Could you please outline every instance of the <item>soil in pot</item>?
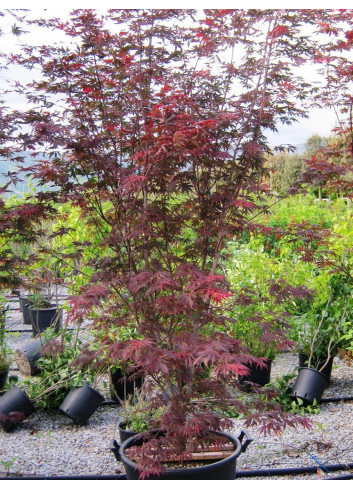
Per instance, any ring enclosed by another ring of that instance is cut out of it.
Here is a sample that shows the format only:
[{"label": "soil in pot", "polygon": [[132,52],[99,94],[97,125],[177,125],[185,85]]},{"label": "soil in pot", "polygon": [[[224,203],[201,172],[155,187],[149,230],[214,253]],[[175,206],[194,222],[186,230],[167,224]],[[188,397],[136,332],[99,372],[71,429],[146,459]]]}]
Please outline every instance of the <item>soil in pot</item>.
[{"label": "soil in pot", "polygon": [[[215,433],[215,435],[223,437],[230,446],[229,451],[221,453],[213,451],[206,453],[192,454],[197,456],[198,460],[191,460],[181,465],[177,462],[170,461],[166,463],[166,470],[159,475],[152,475],[146,478],[146,480],[234,480],[236,476],[236,461],[239,455],[246,450],[246,448],[251,441],[249,437],[242,445],[242,442],[245,432],[242,432],[238,438],[232,435],[223,433]],[[122,461],[125,467],[127,480],[137,480],[140,476],[136,463],[130,460],[126,454],[130,447],[143,444],[143,440],[140,434],[126,440],[120,447],[115,441],[111,448],[117,459]],[[218,453],[221,458],[217,457]],[[174,468],[167,468],[172,466]]]},{"label": "soil in pot", "polygon": [[328,387],[328,380],[326,376],[317,370],[306,367],[298,369],[298,375],[292,390],[291,396],[293,400],[298,398],[302,400],[305,406],[312,404],[316,401],[318,405],[321,400],[324,390]]},{"label": "soil in pot", "polygon": [[39,373],[41,369],[37,366],[37,362],[41,356],[40,352],[43,345],[44,345],[43,340],[40,336],[35,338],[29,342],[21,349],[15,350],[15,360],[21,374],[25,376],[35,375]]},{"label": "soil in pot", "polygon": [[36,309],[29,307],[30,314],[33,333],[34,338],[36,336],[50,327],[54,327],[55,332],[59,332],[59,330],[62,324],[62,310],[53,305],[51,308],[41,309]]},{"label": "soil in pot", "polygon": [[63,414],[71,418],[74,423],[78,425],[84,425],[104,400],[103,396],[91,387],[84,383],[83,387],[72,389],[59,407],[59,411]]},{"label": "soil in pot", "polygon": [[15,385],[0,398],[0,423],[6,432],[11,432],[25,419],[31,415],[36,410],[33,404],[25,393]]},{"label": "soil in pot", "polygon": [[[334,357],[330,357],[330,358],[326,365],[325,364],[326,363],[326,359],[319,361],[317,365],[316,370],[320,371],[323,374],[328,378],[328,382],[330,383]],[[299,353],[299,367],[307,367],[308,360],[308,356],[304,353]],[[325,365],[324,369],[323,367],[322,369],[323,365]]]}]

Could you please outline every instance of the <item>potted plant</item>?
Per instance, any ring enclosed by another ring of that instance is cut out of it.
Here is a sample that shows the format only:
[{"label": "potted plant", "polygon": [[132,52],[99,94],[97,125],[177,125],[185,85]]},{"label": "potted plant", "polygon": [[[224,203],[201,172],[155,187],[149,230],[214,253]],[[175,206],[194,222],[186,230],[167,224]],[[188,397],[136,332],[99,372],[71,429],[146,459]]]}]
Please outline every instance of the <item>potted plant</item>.
[{"label": "potted plant", "polygon": [[[92,272],[77,294],[70,298],[70,318],[77,320],[92,319],[91,328],[102,330],[101,345],[95,348],[96,356],[107,363],[138,369],[154,385],[148,400],[151,409],[162,409],[157,431],[150,430],[129,447],[131,457],[138,463],[132,474],[143,477],[161,477],[170,458],[182,464],[195,453],[208,458],[218,451],[230,467],[226,477],[235,478],[235,460],[247,445],[224,432],[232,428],[232,421],[214,411],[233,404],[239,386],[238,377],[248,373],[248,364],[263,365],[263,360],[251,355],[239,339],[230,336],[226,305],[233,292],[222,268],[222,255],[231,237],[265,229],[250,218],[268,210],[265,159],[269,151],[264,131],[275,128],[278,121],[294,122],[298,112],[292,101],[304,98],[303,87],[289,69],[292,61],[313,51],[297,35],[306,18],[298,11],[298,22],[292,22],[280,11],[269,11],[205,10],[201,23],[190,10],[117,10],[106,13],[117,32],[101,29],[101,21],[95,11],[74,11],[71,17],[72,29],[63,29],[78,44],[71,52],[53,48],[36,53],[35,46],[12,61],[42,71],[43,79],[29,88],[36,115],[23,114],[30,134],[26,142],[37,155],[46,147],[55,148],[54,153],[38,162],[29,171],[45,186],[55,185],[54,193],[38,191],[38,205],[67,203],[80,209],[82,219],[92,224],[98,237],[101,256],[91,257],[83,265],[91,266]],[[308,426],[306,420],[279,412],[269,399],[255,400],[238,404],[250,423],[262,422],[269,429],[279,430],[288,424]],[[98,319],[108,311],[116,328],[131,326],[138,332],[139,338],[111,342],[108,325]],[[283,90],[283,76],[291,92],[285,109],[277,101]],[[206,478],[214,468],[218,477],[224,469],[223,460],[214,464],[204,463]],[[64,120],[55,107],[58,92],[67,103]],[[234,59],[223,60],[224,55],[244,51],[248,54],[235,65]],[[53,20],[49,25],[63,32],[62,25]],[[86,237],[75,247],[89,246]],[[48,67],[55,70],[55,77],[48,77]],[[250,26],[254,36],[252,42],[248,39]],[[126,444],[119,456],[126,457]],[[60,232],[69,234],[71,230],[64,227]],[[292,43],[286,42],[290,31]]]},{"label": "potted plant", "polygon": [[348,307],[350,299],[342,309],[342,297],[336,297],[334,301],[332,291],[324,306],[316,306],[310,312],[303,315],[297,323],[297,327],[295,333],[298,339],[297,347],[300,351],[304,365],[300,366],[297,379],[293,389],[292,397],[301,399],[306,403],[320,402],[323,392],[329,385],[333,360],[339,348],[343,346],[347,329],[350,324]]},{"label": "potted plant", "polygon": [[62,325],[62,310],[48,298],[50,297],[44,296],[40,293],[36,293],[27,297],[29,302],[27,306],[29,310],[34,338],[36,336],[48,328],[53,327],[57,333]]}]

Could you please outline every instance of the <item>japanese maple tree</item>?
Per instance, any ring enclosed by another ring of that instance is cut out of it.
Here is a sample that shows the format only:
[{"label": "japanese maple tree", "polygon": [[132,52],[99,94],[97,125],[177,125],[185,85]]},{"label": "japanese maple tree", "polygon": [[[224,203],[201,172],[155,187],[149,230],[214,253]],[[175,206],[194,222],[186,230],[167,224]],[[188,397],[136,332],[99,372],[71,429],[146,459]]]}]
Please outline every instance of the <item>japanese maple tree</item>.
[{"label": "japanese maple tree", "polygon": [[[24,45],[20,54],[7,55],[8,62],[36,70],[40,75],[28,84],[16,83],[15,90],[27,97],[28,108],[6,116],[17,122],[16,144],[36,158],[32,167],[24,170],[42,184],[37,193],[38,209],[49,210],[62,201],[78,208],[100,236],[102,253],[93,264],[96,270],[89,283],[72,299],[71,319],[95,316],[92,327],[99,329],[102,350],[114,362],[128,362],[136,373],[147,376],[154,385],[151,407],[165,406],[158,427],[175,452],[183,459],[194,443],[212,431],[231,427],[231,422],[214,409],[234,405],[248,416],[249,424],[259,421],[265,431],[282,429],[288,423],[306,425],[306,421],[291,415],[279,415],[279,409],[270,401],[246,405],[235,399],[232,389],[251,362],[263,365],[263,359],[252,358],[238,340],[228,334],[226,310],[230,303],[232,292],[219,264],[228,239],[247,233],[272,231],[254,223],[251,217],[267,210],[264,158],[270,151],[266,137],[268,130],[275,131],[279,123],[290,124],[306,113],[305,101],[312,87],[296,74],[296,67],[312,57],[317,40],[302,34],[302,26],[313,26],[332,15],[326,10],[119,10],[101,13],[90,10],[74,10],[67,19],[26,20],[37,28],[57,30],[62,33],[63,43],[38,46]],[[136,328],[137,338],[123,342],[112,341],[110,330],[127,326]],[[153,466],[147,456],[140,461],[143,475],[160,470],[160,465]],[[205,366],[211,369],[210,375],[205,375]],[[252,414],[256,405],[261,414]]]}]

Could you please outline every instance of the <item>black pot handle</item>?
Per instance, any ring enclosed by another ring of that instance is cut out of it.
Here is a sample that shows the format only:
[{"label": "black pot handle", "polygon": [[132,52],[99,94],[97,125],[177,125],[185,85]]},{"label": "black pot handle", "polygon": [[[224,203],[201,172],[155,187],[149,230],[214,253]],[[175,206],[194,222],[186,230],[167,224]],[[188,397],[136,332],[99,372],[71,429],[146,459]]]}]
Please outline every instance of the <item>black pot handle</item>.
[{"label": "black pot handle", "polygon": [[248,446],[253,440],[253,439],[246,430],[242,430],[238,438],[241,443],[245,435],[246,439],[245,441],[241,446],[241,451],[244,453],[246,450]]},{"label": "black pot handle", "polygon": [[120,447],[120,446],[116,440],[114,438],[110,443],[109,448],[114,454],[117,461],[119,461],[121,460],[119,451]]}]

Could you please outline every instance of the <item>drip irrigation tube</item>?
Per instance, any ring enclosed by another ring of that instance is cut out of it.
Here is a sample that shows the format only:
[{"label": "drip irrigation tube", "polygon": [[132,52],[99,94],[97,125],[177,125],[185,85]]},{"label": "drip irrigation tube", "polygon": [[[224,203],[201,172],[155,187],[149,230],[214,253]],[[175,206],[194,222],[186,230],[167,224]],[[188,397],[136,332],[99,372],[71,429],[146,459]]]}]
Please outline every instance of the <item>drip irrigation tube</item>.
[{"label": "drip irrigation tube", "polygon": [[[316,473],[319,467],[320,466],[312,466],[310,467],[298,467],[275,469],[266,469],[243,471],[236,471],[236,478],[244,478],[259,477],[274,476],[291,475],[295,474]],[[1,477],[0,480],[126,480],[126,474],[121,474],[119,475],[93,475],[71,476],[42,476],[6,477]],[[353,469],[353,463],[348,464],[342,464],[328,465],[325,467],[328,472],[343,470]],[[353,474],[346,474],[335,478],[325,479],[326,480],[340,480],[351,479],[353,478]]]},{"label": "drip irrigation tube", "polygon": [[119,475],[94,475],[72,476],[35,476],[13,477],[0,477],[0,480],[6,480],[10,481],[15,480],[126,480],[126,474],[121,474]]},{"label": "drip irrigation tube", "polygon": [[[33,333],[33,329],[5,329],[5,332],[9,333],[13,332],[28,333]],[[65,328],[65,331],[73,331],[76,329],[74,328]]]},{"label": "drip irrigation tube", "polygon": [[351,396],[352,397],[347,397],[329,398],[325,398],[321,399],[320,403],[338,402],[345,401],[353,401],[353,397]]},{"label": "drip irrigation tube", "polygon": [[[302,467],[283,468],[277,469],[264,469],[245,471],[236,471],[236,478],[260,477],[273,476],[277,476],[294,474],[315,473],[321,467],[317,464],[316,466]],[[326,465],[325,468],[328,472],[332,472],[336,471],[343,470],[353,469],[353,462],[348,464],[342,464]]]},{"label": "drip irrigation tube", "polygon": [[347,474],[340,476],[332,478],[328,478],[324,480],[346,480],[353,479],[353,473],[349,473],[351,474]]}]

